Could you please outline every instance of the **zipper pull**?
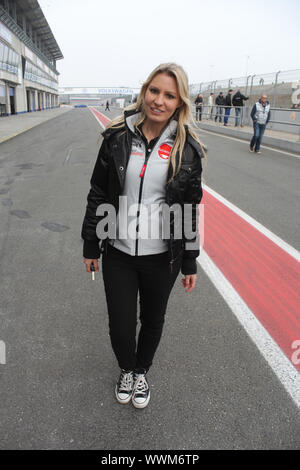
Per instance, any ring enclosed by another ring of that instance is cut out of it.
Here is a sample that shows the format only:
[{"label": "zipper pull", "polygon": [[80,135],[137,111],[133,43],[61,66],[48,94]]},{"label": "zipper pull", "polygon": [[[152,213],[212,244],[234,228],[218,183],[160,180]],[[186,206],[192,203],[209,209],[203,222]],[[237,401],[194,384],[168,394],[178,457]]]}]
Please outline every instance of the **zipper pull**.
[{"label": "zipper pull", "polygon": [[146,164],[144,164],[141,171],[139,176],[141,177],[139,178],[142,178],[145,172],[146,166]]}]

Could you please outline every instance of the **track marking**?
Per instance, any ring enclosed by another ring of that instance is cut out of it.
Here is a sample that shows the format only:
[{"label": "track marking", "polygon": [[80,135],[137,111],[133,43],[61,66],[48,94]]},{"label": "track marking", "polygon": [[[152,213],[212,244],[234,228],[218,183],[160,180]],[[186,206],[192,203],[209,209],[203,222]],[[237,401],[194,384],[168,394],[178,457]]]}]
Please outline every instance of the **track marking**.
[{"label": "track marking", "polygon": [[293,257],[276,243],[221,201],[205,190],[202,203],[205,207],[205,239],[204,248],[206,252],[254,314],[300,373],[300,364],[295,363],[292,359],[292,345],[294,341],[300,339],[300,294],[299,290],[300,280],[300,267],[296,250]]},{"label": "track marking", "polygon": [[31,126],[21,130],[16,133],[12,134],[11,135],[0,140],[0,144],[5,142],[15,137],[32,129],[40,125],[64,114],[72,109],[73,108],[71,108],[56,116],[53,116],[49,118],[35,124]]},{"label": "track marking", "polygon": [[250,224],[271,240],[277,245],[293,257],[298,261],[300,261],[300,252],[283,240],[268,229],[256,220],[233,204],[211,188],[203,184],[203,188],[217,199]]},{"label": "track marking", "polygon": [[203,249],[197,260],[201,267],[208,276],[214,285],[220,293],[235,316],[246,331],[278,378],[299,409],[300,409],[300,375],[296,369],[270,335],[222,273],[209,257]]},{"label": "track marking", "polygon": [[95,117],[97,121],[101,126],[104,130],[105,129],[107,124],[111,122],[111,120],[104,115],[98,111],[93,107],[89,107],[88,109],[92,112],[93,116]]},{"label": "track marking", "polygon": [[[20,131],[0,140],[0,144],[9,140],[23,133],[28,131],[29,130],[34,128],[41,124],[42,123],[37,123],[39,124],[36,124],[27,128],[23,129]],[[46,122],[45,120],[44,122]]]}]

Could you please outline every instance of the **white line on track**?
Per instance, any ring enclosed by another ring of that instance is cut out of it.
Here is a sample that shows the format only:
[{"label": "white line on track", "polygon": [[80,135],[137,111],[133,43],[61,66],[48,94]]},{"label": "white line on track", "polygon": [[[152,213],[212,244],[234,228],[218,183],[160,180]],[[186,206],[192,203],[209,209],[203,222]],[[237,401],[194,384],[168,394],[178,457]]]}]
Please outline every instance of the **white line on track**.
[{"label": "white line on track", "polygon": [[101,125],[102,128],[105,129],[105,127],[96,115],[92,112],[91,108],[87,108],[91,111],[92,114],[100,125]]},{"label": "white line on track", "polygon": [[209,257],[203,249],[197,259],[200,265],[224,299],[240,323],[257,347],[267,362],[274,372],[285,389],[291,397],[298,408],[300,409],[300,375],[297,370],[292,364],[277,344],[232,286],[222,273]]},{"label": "white line on track", "polygon": [[[200,132],[204,132],[215,135],[219,137],[223,137],[229,139],[241,142],[249,146],[250,139],[249,138],[249,142],[242,139],[236,138],[238,137],[227,136],[223,134],[221,134],[215,131],[211,131],[198,127],[199,131]],[[293,153],[290,153],[283,150],[275,149],[275,148],[264,145],[261,145],[261,148],[265,148],[272,151],[285,154],[296,158],[300,158],[300,156]]]},{"label": "white line on track", "polygon": [[266,236],[277,245],[293,257],[298,261],[300,261],[300,252],[282,239],[276,235],[256,220],[233,204],[215,191],[207,186],[203,184],[203,188],[221,202],[259,231]]}]

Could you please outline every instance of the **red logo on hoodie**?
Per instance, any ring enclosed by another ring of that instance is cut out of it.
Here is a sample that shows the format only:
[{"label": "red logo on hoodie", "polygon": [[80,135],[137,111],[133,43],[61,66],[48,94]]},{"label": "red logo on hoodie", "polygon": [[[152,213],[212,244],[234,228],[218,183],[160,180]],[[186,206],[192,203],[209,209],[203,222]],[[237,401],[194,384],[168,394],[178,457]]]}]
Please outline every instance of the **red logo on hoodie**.
[{"label": "red logo on hoodie", "polygon": [[168,159],[170,155],[172,148],[169,144],[164,143],[159,147],[158,152],[159,157],[163,159]]}]

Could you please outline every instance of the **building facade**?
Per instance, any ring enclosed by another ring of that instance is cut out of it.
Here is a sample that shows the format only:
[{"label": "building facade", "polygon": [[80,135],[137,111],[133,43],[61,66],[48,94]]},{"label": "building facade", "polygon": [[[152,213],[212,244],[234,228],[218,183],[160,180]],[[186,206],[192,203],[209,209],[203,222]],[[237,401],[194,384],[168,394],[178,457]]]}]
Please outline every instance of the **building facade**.
[{"label": "building facade", "polygon": [[57,107],[59,103],[58,94],[58,78],[59,74],[56,68],[56,61],[63,58],[62,54],[37,0],[0,0],[0,116],[7,116],[14,114],[37,111]]},{"label": "building facade", "polygon": [[105,105],[107,101],[113,106],[123,107],[133,102],[134,97],[139,93],[139,89],[135,88],[115,87],[87,87],[83,88],[75,87],[59,87],[59,100],[61,104],[77,105],[82,104],[88,106],[100,106]]}]

